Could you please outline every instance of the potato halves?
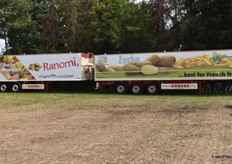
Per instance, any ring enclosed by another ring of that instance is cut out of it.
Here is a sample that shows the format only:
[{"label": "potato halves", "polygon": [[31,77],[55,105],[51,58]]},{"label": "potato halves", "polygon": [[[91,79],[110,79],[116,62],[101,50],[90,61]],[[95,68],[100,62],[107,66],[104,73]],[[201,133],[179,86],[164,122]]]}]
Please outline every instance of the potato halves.
[{"label": "potato halves", "polygon": [[150,65],[146,65],[142,67],[141,70],[142,74],[145,75],[153,75],[158,74],[159,70],[158,67],[157,67]]}]

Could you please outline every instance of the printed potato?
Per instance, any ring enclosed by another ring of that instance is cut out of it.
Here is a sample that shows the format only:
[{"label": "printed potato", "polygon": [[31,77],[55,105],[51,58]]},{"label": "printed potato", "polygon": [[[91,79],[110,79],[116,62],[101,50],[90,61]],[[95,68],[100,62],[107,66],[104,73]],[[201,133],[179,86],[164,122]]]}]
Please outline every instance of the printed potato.
[{"label": "printed potato", "polygon": [[35,69],[35,68],[34,64],[30,64],[28,68],[30,69],[28,70],[34,71]]},{"label": "printed potato", "polygon": [[111,66],[107,67],[110,68],[116,71],[124,71],[123,67],[121,66]]},{"label": "printed potato", "polygon": [[163,67],[167,67],[171,66],[176,62],[176,58],[174,56],[170,55],[163,55],[165,56],[161,56],[160,59],[156,65],[159,66]]},{"label": "printed potato", "polygon": [[171,73],[176,71],[176,68],[172,67],[158,67],[159,71],[159,73],[165,73],[163,74],[167,73]]},{"label": "printed potato", "polygon": [[141,68],[145,65],[151,65],[153,64],[149,61],[145,61],[137,63],[137,66]]},{"label": "printed potato", "polygon": [[104,66],[106,65],[102,65],[98,64],[97,63],[96,68],[98,71],[104,71],[106,67]]},{"label": "printed potato", "polygon": [[141,72],[141,68],[140,68],[137,66],[131,64],[127,64],[123,67],[124,69],[124,71],[128,74],[140,74]]},{"label": "printed potato", "polygon": [[143,75],[153,75],[158,74],[159,70],[158,67],[150,65],[146,65],[142,67],[141,71]]},{"label": "printed potato", "polygon": [[108,67],[107,67],[101,72],[104,73],[111,73],[116,71]]},{"label": "printed potato", "polygon": [[36,63],[34,64],[36,68],[37,67],[39,69],[43,68],[42,67],[40,64]]},{"label": "printed potato", "polygon": [[132,65],[137,66],[137,63],[126,63]]},{"label": "printed potato", "polygon": [[151,65],[156,65],[160,59],[161,58],[157,55],[153,55],[151,56],[144,61],[149,61],[153,64]]},{"label": "printed potato", "polygon": [[39,71],[41,69],[39,67],[35,67],[35,71]]},{"label": "printed potato", "polygon": [[32,63],[34,64],[30,64],[28,68],[30,69],[28,70],[34,71],[38,71],[43,67],[41,65],[37,63]]}]

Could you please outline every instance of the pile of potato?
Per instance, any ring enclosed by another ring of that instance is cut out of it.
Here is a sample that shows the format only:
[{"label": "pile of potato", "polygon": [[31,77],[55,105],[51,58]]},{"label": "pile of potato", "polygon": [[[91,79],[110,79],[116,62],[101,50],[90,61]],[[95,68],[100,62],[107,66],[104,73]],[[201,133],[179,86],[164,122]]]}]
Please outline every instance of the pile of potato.
[{"label": "pile of potato", "polygon": [[137,63],[129,63],[123,66],[111,66],[107,67],[104,65],[96,65],[96,69],[101,72],[105,73],[120,72],[124,72],[129,75],[135,75],[139,74],[148,75],[154,75],[160,73],[165,73],[170,71],[171,70],[175,69],[172,65],[176,62],[176,58],[174,56],[170,55],[165,55],[160,57],[157,55],[153,55],[141,62]]},{"label": "pile of potato", "polygon": [[43,67],[41,65],[37,63],[32,63],[34,64],[30,64],[28,68],[30,69],[28,70],[34,71],[38,71]]}]

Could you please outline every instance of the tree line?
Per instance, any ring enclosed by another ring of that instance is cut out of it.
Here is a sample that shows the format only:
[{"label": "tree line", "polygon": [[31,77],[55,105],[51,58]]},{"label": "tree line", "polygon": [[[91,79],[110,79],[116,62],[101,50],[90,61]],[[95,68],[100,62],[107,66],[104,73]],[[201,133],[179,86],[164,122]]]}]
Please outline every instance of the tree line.
[{"label": "tree line", "polygon": [[68,52],[91,52],[95,54],[110,53],[152,52],[157,51],[197,50],[216,49],[227,49],[231,48],[232,42],[232,0],[156,0],[144,1],[137,3],[133,0],[35,0],[0,0],[0,38],[7,40],[6,48],[10,50],[8,53],[17,54]]}]

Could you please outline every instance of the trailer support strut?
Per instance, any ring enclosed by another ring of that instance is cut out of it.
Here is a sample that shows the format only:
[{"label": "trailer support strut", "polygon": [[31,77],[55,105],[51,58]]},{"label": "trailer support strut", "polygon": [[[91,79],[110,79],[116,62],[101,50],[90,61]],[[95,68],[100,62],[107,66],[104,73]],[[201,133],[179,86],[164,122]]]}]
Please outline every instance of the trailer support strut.
[{"label": "trailer support strut", "polygon": [[202,82],[200,80],[198,83],[198,91],[199,95],[202,95]]},{"label": "trailer support strut", "polygon": [[50,85],[52,82],[48,81],[50,82],[45,82],[45,90],[48,94]]}]

